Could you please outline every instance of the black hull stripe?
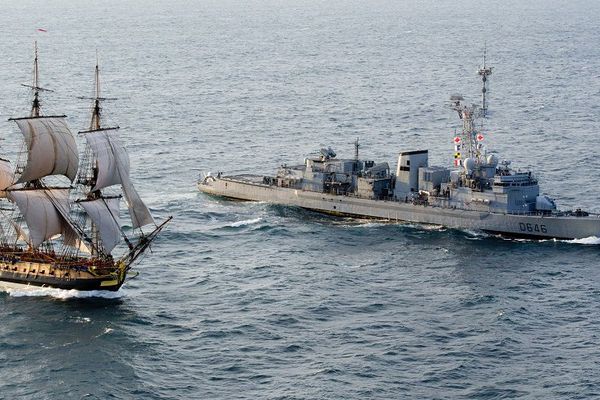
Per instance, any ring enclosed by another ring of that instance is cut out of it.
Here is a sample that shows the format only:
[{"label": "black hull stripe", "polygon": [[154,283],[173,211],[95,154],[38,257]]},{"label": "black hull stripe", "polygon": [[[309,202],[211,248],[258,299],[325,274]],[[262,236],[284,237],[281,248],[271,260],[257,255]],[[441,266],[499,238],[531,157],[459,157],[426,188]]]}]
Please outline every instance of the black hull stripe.
[{"label": "black hull stripe", "polygon": [[95,290],[112,291],[117,291],[124,282],[120,282],[116,285],[110,286],[101,286],[101,283],[113,279],[104,279],[100,278],[96,279],[73,279],[69,280],[57,278],[45,277],[39,277],[35,279],[27,279],[13,275],[11,276],[3,271],[0,271],[0,281],[40,287],[48,287],[69,290],[73,289],[83,291]]}]

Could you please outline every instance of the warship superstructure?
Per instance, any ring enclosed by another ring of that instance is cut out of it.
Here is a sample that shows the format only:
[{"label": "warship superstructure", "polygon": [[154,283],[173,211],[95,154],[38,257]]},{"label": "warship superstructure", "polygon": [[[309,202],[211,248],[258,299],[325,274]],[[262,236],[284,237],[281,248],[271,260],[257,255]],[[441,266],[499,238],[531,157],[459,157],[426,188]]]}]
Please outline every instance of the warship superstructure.
[{"label": "warship superstructure", "polygon": [[[14,168],[8,160],[0,159],[0,189],[2,222],[0,226],[0,286],[19,287],[24,285],[83,290],[118,290],[124,282],[133,264],[145,251],[170,219],[157,224],[135,189],[129,177],[129,159],[126,151],[117,136],[117,128],[101,127],[101,102],[98,63],[95,72],[95,93],[89,130],[79,132],[86,140],[86,150],[80,158],[75,137],[67,125],[65,116],[46,116],[41,113],[40,93],[46,90],[39,86],[37,43],[35,51],[33,84],[28,86],[34,92],[30,116],[13,119],[24,136],[24,152]],[[131,231],[125,232],[120,223],[120,201],[123,196],[114,189],[116,184],[121,187],[132,220]],[[123,255],[116,257],[111,253],[122,240],[128,245]]]},{"label": "warship superstructure", "polygon": [[396,169],[392,170],[387,162],[379,163],[359,159],[359,144],[356,140],[354,158],[340,159],[331,148],[322,148],[318,156],[306,158],[303,164],[294,166],[282,165],[275,176],[245,175],[225,176],[221,173],[201,177],[198,183],[199,190],[206,193],[235,199],[259,201],[300,207],[326,213],[437,225],[461,229],[477,230],[513,237],[575,239],[600,236],[600,215],[577,209],[573,211],[560,211],[552,198],[541,194],[537,179],[530,171],[523,172],[512,169],[509,161],[501,161],[484,147],[482,130],[476,126],[476,120],[484,116],[487,109],[487,78],[491,73],[491,67],[486,66],[484,60],[484,66],[478,72],[483,81],[482,106],[467,104],[461,95],[451,96],[450,105],[462,121],[462,132],[453,137],[454,165],[450,167],[429,165],[428,150],[404,151],[399,153]]}]

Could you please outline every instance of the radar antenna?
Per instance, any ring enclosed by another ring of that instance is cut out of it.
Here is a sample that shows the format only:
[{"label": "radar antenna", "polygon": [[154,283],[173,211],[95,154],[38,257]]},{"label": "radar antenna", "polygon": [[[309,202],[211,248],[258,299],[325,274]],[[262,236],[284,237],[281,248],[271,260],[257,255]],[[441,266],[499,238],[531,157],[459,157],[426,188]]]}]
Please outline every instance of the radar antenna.
[{"label": "radar antenna", "polygon": [[482,106],[481,110],[482,114],[482,117],[486,117],[488,106],[486,96],[488,89],[487,82],[488,84],[488,78],[492,73],[492,67],[486,66],[486,57],[487,47],[488,46],[484,45],[483,62],[483,67],[479,68],[478,73],[482,78]]}]

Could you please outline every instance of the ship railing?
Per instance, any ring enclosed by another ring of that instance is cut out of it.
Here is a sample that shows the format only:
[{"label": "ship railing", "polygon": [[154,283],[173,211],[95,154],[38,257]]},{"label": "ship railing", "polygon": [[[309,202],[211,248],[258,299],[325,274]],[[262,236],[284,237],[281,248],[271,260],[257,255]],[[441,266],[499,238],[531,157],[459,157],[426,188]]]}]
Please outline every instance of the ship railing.
[{"label": "ship railing", "polygon": [[270,187],[274,185],[249,180],[241,179],[237,179],[234,177],[229,176],[227,177],[223,177],[220,179],[227,181],[233,182],[246,184],[255,186],[266,187]]},{"label": "ship railing", "polygon": [[551,212],[545,211],[511,211],[504,214],[511,215],[536,216],[549,217],[575,216],[581,217],[585,217],[590,216],[600,218],[600,213],[587,212],[578,214],[576,211],[555,211]]}]

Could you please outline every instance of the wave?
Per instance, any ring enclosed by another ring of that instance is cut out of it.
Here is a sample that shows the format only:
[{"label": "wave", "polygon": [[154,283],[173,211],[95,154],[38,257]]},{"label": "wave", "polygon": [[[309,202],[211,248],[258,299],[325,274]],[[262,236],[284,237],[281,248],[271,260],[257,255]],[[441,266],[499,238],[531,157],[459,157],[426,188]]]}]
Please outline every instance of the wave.
[{"label": "wave", "polygon": [[561,240],[562,242],[575,244],[592,245],[599,245],[600,243],[600,237],[592,236],[584,238],[569,240]]},{"label": "wave", "polygon": [[263,220],[260,217],[258,218],[245,220],[233,222],[232,223],[221,226],[221,228],[226,227],[239,227],[256,224]]},{"label": "wave", "polygon": [[[487,233],[483,231],[467,229],[463,229],[458,229],[458,231],[462,232],[467,237],[464,237],[468,240],[476,241],[479,240],[483,240],[494,236]],[[501,236],[497,236],[497,237],[502,238]]]},{"label": "wave", "polygon": [[448,228],[444,226],[441,225],[431,224],[408,223],[404,225],[409,228],[421,230],[426,231],[440,232],[444,232],[448,230]]},{"label": "wave", "polygon": [[357,219],[356,223],[340,223],[341,226],[345,228],[374,228],[386,226],[390,225],[389,223],[385,222],[361,222]]},{"label": "wave", "polygon": [[50,297],[65,300],[71,299],[92,298],[117,299],[125,296],[124,292],[92,291],[80,291],[73,289],[69,290],[54,288],[37,287],[33,286],[20,288],[8,287],[0,283],[0,290],[5,291],[10,297]]}]

